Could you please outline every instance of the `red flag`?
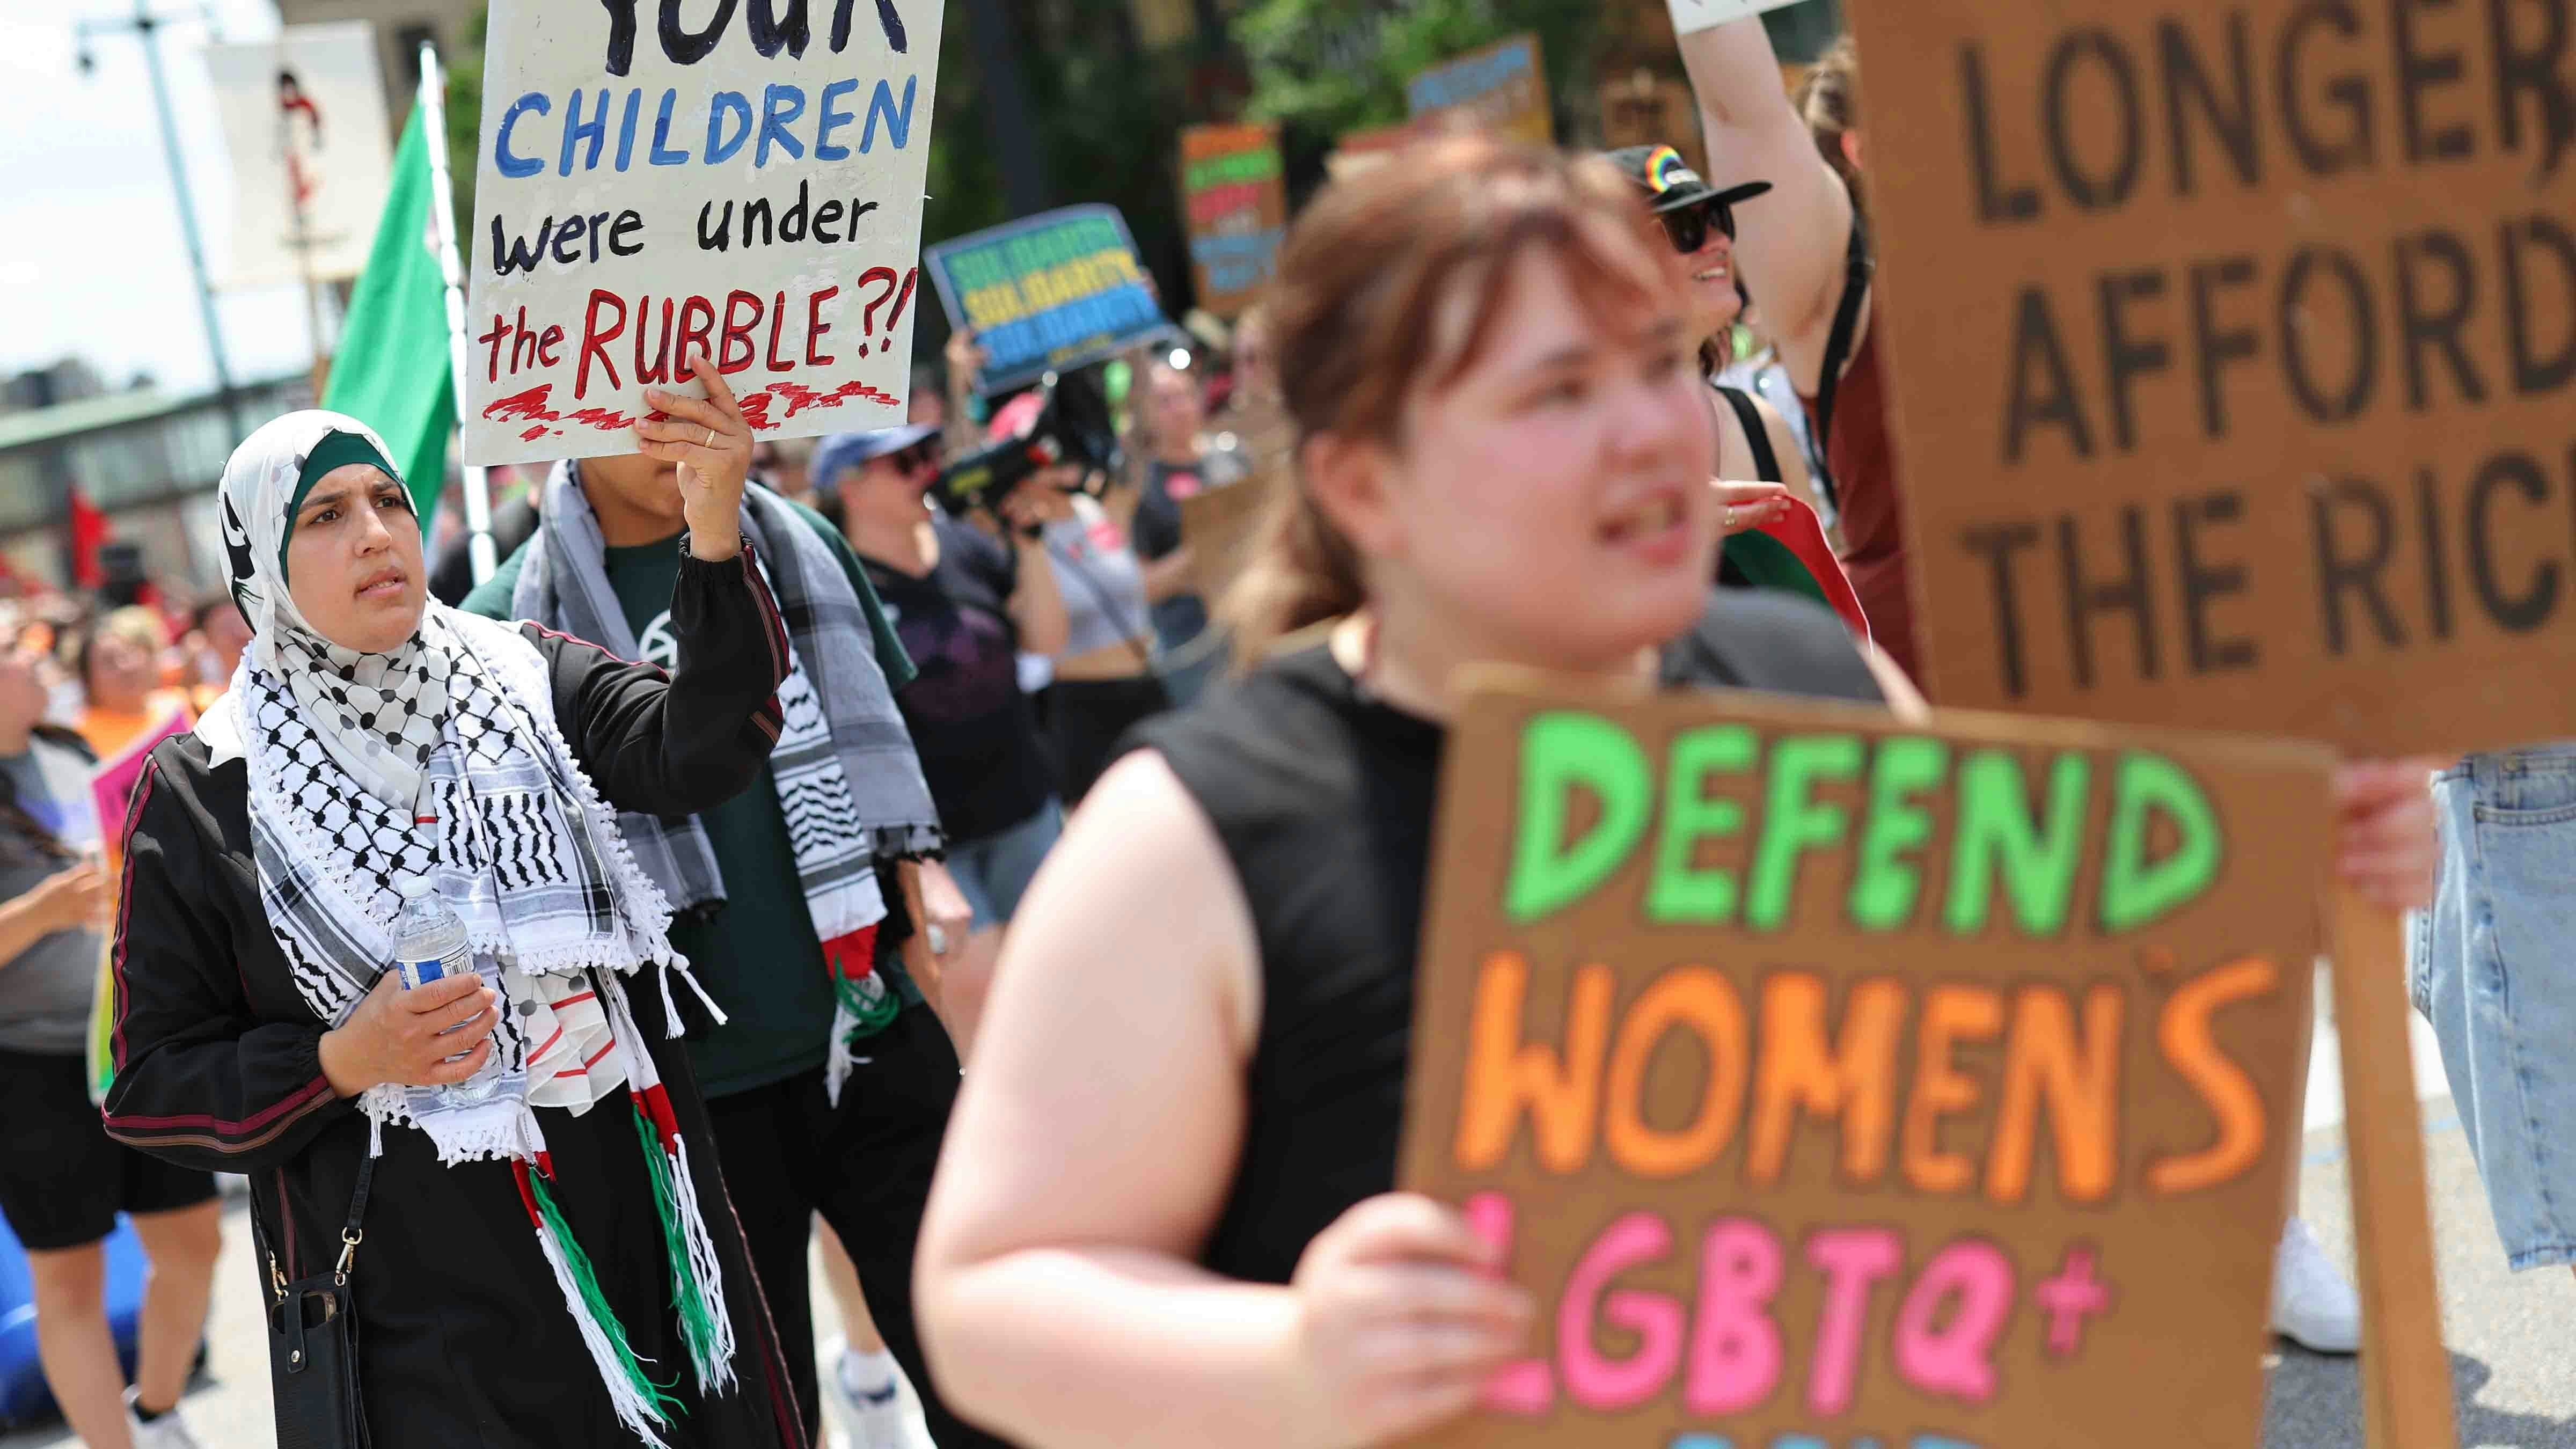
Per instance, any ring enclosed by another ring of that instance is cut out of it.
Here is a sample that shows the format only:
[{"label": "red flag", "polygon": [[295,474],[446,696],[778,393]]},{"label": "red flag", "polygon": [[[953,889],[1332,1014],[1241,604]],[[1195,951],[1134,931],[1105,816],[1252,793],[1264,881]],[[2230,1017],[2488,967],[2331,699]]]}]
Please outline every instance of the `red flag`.
[{"label": "red flag", "polygon": [[1761,531],[1787,547],[1814,578],[1827,603],[1839,614],[1852,634],[1865,642],[1871,638],[1870,627],[1854,588],[1835,553],[1817,512],[1803,500],[1793,498],[1789,517],[1760,527]]},{"label": "red flag", "polygon": [[107,516],[89,502],[78,487],[74,486],[68,493],[68,518],[71,549],[71,570],[75,586],[86,589],[98,588],[105,581],[99,553],[111,534]]}]

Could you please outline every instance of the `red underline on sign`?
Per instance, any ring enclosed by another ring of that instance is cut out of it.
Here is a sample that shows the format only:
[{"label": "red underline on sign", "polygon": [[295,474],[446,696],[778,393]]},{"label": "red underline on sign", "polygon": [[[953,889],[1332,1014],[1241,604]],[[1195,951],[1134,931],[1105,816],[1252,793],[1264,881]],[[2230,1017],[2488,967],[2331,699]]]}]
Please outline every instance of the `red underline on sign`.
[{"label": "red underline on sign", "polygon": [[[496,401],[484,408],[482,416],[488,421],[531,423],[520,435],[522,441],[534,441],[551,433],[561,435],[567,425],[609,431],[629,429],[644,421],[661,421],[666,415],[658,411],[639,416],[604,407],[585,407],[565,416],[550,407],[551,382]],[[776,383],[765,389],[743,394],[738,400],[746,422],[755,431],[770,431],[807,409],[833,408],[853,399],[893,406],[900,400],[869,384],[852,379],[825,393],[797,383]],[[770,412],[775,402],[784,402],[784,411],[773,418]]]}]

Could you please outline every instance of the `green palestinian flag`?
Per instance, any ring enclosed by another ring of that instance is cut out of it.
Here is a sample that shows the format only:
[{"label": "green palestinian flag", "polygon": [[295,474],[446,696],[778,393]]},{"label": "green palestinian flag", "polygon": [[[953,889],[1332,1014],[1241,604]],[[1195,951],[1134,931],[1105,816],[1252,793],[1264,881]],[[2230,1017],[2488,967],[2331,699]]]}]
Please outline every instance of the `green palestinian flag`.
[{"label": "green palestinian flag", "polygon": [[393,464],[403,472],[424,532],[428,531],[444,482],[449,437],[456,424],[442,267],[433,222],[433,183],[423,107],[415,106],[399,143],[388,196],[365,267],[355,286],[336,357],[329,370],[322,407],[364,420],[384,438]]}]

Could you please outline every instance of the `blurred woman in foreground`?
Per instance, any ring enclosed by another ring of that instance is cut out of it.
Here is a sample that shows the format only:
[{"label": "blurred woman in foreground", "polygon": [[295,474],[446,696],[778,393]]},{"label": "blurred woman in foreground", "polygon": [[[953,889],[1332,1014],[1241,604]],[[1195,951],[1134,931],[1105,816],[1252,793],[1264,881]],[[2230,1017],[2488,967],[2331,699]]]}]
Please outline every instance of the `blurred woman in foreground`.
[{"label": "blurred woman in foreground", "polygon": [[1682,261],[1609,166],[1472,138],[1439,143],[1323,195],[1283,252],[1271,317],[1299,465],[1234,601],[1247,658],[1277,632],[1348,615],[1329,643],[1285,656],[1141,733],[1146,748],[1111,766],[1031,891],[1010,939],[924,1230],[920,1300],[931,1359],[953,1401],[1006,1436],[1051,1445],[1364,1443],[1421,1430],[1468,1407],[1483,1376],[1519,1349],[1532,1309],[1454,1209],[1392,1190],[1430,820],[1453,666],[1478,659],[1679,686],[1724,684],[1876,702],[1881,682],[1829,611],[1785,596],[1709,590],[1722,503],[1707,482],[1715,441],[1683,307]]}]

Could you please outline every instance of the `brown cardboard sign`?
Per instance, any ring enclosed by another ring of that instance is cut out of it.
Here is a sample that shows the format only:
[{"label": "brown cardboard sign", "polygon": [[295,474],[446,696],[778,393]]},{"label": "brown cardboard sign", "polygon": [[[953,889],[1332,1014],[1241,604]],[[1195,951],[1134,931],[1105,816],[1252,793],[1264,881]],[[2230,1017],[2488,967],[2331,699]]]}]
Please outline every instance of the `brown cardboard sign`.
[{"label": "brown cardboard sign", "polygon": [[1429,68],[1407,81],[1408,108],[1415,121],[1434,127],[1463,125],[1492,132],[1515,140],[1545,145],[1554,143],[1553,121],[1539,41],[1537,35],[1524,32]]},{"label": "brown cardboard sign", "polygon": [[1191,126],[1181,133],[1181,188],[1199,306],[1229,319],[1251,304],[1275,273],[1275,261],[1287,220],[1287,201],[1277,127],[1269,125]]},{"label": "brown cardboard sign", "polygon": [[1212,605],[1224,596],[1246,563],[1246,552],[1273,487],[1269,473],[1258,469],[1232,485],[1209,489],[1179,500],[1182,538],[1191,546],[1194,589]]},{"label": "brown cardboard sign", "polygon": [[2128,0],[1868,0],[1852,10],[1869,74],[1867,200],[1883,263],[1872,303],[1895,408],[1920,618],[1936,696],[1949,704],[2304,735],[2372,751],[2454,750],[2565,735],[2576,715],[2576,194],[2563,46],[2568,0],[2327,6],[2284,0],[2139,5]]},{"label": "brown cardboard sign", "polygon": [[1641,68],[1624,79],[1605,80],[1600,89],[1603,149],[1614,150],[1630,146],[1663,144],[1673,146],[1696,173],[1706,175],[1707,167],[1696,103],[1687,82]]},{"label": "brown cardboard sign", "polygon": [[2013,1449],[2041,1444],[2255,1446],[2260,1428],[2271,1260],[2302,1114],[2295,1094],[2320,917],[2329,756],[2315,746],[1971,714],[1909,727],[1878,711],[1718,693],[1610,698],[1568,687],[1487,681],[1462,713],[1448,744],[1415,1020],[1402,1181],[1465,1209],[1541,1303],[1531,1355],[1490,1382],[1480,1409],[1436,1440],[1465,1447]]}]

